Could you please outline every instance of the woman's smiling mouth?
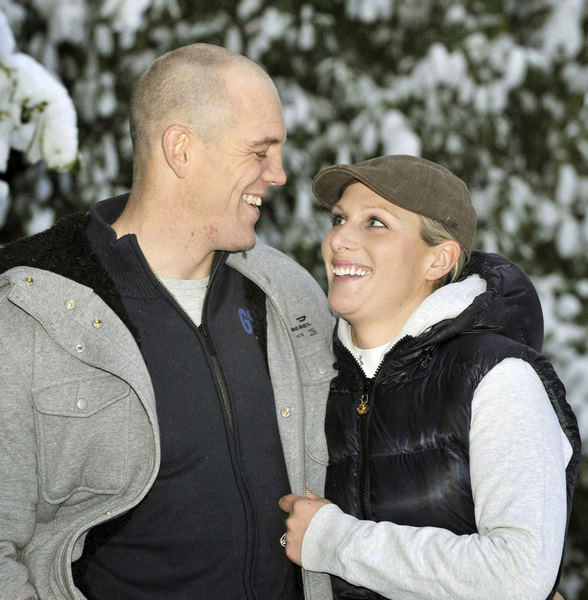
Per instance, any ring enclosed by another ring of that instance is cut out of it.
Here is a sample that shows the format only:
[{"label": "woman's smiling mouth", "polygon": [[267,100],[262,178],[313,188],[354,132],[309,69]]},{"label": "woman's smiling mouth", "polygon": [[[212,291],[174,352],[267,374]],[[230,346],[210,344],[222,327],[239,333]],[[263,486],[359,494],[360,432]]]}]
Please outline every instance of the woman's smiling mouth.
[{"label": "woman's smiling mouth", "polygon": [[371,269],[363,266],[352,264],[333,264],[332,269],[333,275],[337,277],[363,277],[371,273]]}]

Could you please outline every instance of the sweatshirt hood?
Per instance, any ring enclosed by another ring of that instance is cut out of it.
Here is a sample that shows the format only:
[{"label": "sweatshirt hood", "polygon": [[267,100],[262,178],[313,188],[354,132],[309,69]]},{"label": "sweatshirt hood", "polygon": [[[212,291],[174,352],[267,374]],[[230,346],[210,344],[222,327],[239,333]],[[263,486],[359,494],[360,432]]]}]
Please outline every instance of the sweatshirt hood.
[{"label": "sweatshirt hood", "polygon": [[538,295],[529,277],[516,265],[501,255],[475,251],[460,278],[462,280],[472,275],[476,274],[486,282],[486,291],[476,296],[472,302],[460,315],[449,321],[445,320],[432,327],[427,337],[427,343],[437,343],[460,333],[474,333],[484,331],[491,331],[528,346],[540,353],[543,344],[544,328],[543,315]]}]

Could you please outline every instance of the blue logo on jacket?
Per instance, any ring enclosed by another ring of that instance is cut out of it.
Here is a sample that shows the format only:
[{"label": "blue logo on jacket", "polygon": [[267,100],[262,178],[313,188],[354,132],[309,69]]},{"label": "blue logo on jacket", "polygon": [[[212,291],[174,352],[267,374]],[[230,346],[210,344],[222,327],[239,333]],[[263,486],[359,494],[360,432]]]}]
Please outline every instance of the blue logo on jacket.
[{"label": "blue logo on jacket", "polygon": [[244,330],[248,334],[253,334],[253,327],[252,325],[253,319],[250,313],[250,311],[243,308],[239,308],[238,313],[241,324]]}]

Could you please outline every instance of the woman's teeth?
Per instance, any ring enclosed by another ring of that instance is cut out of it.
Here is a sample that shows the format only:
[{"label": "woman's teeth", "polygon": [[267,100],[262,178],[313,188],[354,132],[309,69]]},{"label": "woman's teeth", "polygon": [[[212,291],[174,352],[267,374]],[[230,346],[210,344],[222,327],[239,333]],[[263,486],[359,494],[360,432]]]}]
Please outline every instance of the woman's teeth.
[{"label": "woman's teeth", "polygon": [[260,196],[257,196],[249,194],[244,194],[242,197],[245,202],[251,205],[260,206],[262,205],[262,200]]},{"label": "woman's teeth", "polygon": [[333,274],[336,276],[355,276],[362,277],[368,274],[371,270],[369,269],[353,265],[351,266],[339,266],[333,267]]}]

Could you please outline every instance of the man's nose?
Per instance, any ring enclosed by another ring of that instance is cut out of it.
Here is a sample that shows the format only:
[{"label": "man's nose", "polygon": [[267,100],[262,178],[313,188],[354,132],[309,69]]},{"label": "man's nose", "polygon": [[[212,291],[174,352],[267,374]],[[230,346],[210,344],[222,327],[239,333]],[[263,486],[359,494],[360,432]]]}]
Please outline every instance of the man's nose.
[{"label": "man's nose", "polygon": [[281,156],[277,156],[269,158],[268,165],[263,174],[263,179],[271,185],[278,186],[286,184],[287,177],[283,169]]}]

